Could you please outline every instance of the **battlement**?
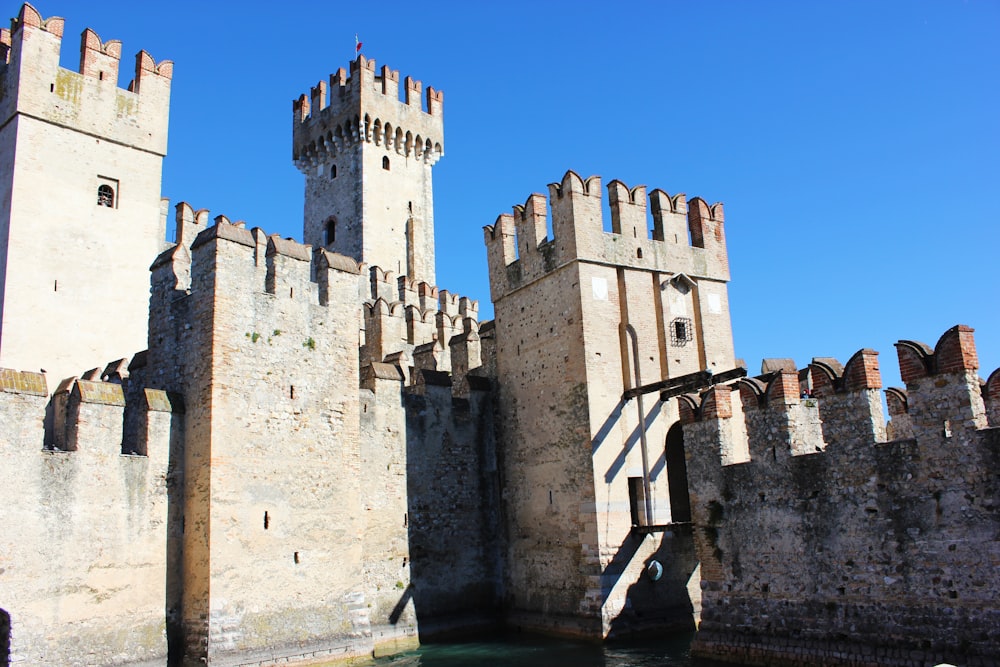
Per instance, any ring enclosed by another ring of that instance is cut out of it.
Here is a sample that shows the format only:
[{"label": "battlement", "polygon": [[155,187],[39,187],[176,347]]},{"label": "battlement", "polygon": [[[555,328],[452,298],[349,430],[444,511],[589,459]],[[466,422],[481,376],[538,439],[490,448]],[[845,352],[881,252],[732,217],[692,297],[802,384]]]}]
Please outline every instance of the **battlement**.
[{"label": "battlement", "polygon": [[382,147],[388,151],[432,165],[443,155],[443,92],[428,86],[426,92],[426,111],[421,105],[422,83],[407,76],[404,81],[405,96],[402,102],[399,98],[399,72],[386,66],[376,71],[375,61],[360,55],[350,65],[350,75],[342,67],[330,76],[329,83],[321,81],[306,94],[293,101],[293,159],[298,167],[304,171],[335,158],[349,146],[364,142]]},{"label": "battlement", "polygon": [[[193,281],[193,274],[199,270],[231,270],[240,288],[262,291],[273,296],[326,306],[330,297],[329,271],[352,274],[360,274],[359,264],[351,258],[274,235],[269,235],[260,228],[246,229],[244,221],[231,222],[225,215],[216,215],[212,225],[208,226],[209,212],[205,209],[195,210],[185,201],[176,206],[178,243],[159,255],[150,267],[153,274],[154,291],[165,286],[168,292],[197,295]],[[226,261],[218,262],[222,253],[226,253]]]},{"label": "battlement", "polygon": [[[349,106],[351,111],[355,110],[350,102],[359,100],[368,94],[377,94],[385,96],[392,102],[399,102],[399,72],[386,66],[376,71],[376,61],[359,54],[349,65],[349,76],[342,67],[330,76],[329,83],[330,97],[327,96],[327,84],[323,81],[312,87],[308,96],[303,94],[294,103],[294,109],[300,113],[300,123],[326,110],[336,115],[345,110],[339,107]],[[422,83],[408,76],[405,79],[405,91],[404,104],[432,116],[440,116],[443,112],[443,91],[428,87],[426,93],[426,109],[421,108]]]},{"label": "battlement", "polygon": [[[881,383],[876,352],[863,348],[843,367],[835,359],[815,358],[808,368],[814,389],[800,389],[798,372],[786,367],[680,399],[695,538],[702,569],[703,616],[692,654],[747,657],[749,645],[757,657],[788,655],[794,646],[797,660],[818,661],[833,648],[848,653],[842,641],[850,625],[850,641],[865,645],[872,663],[902,665],[900,647],[920,647],[926,664],[997,655],[997,639],[980,632],[997,618],[995,471],[1000,435],[996,414],[985,409],[994,399],[1000,370],[983,383],[976,374],[977,362],[972,328],[958,325],[944,333],[934,348],[911,340],[895,344],[907,389],[885,390],[890,420],[886,439],[878,393]],[[780,618],[782,623],[750,626],[743,619]]]},{"label": "battlement", "polygon": [[[812,382],[811,396],[801,390],[798,371],[783,369],[754,378],[744,378],[731,385],[717,385],[697,396],[689,395],[678,398],[682,423],[692,424],[731,419],[735,413],[745,417],[747,446],[729,442],[726,452],[743,450],[748,456],[734,461],[723,453],[724,465],[758,460],[752,452],[768,452],[759,465],[798,455],[829,451],[834,446],[844,451],[886,443],[885,424],[877,391],[882,387],[877,351],[862,348],[844,365],[831,358],[814,358],[808,369]],[[984,382],[975,374],[978,364],[972,328],[960,324],[944,333],[934,348],[915,341],[902,340],[896,344],[901,374],[908,389],[890,388],[885,391],[890,418],[889,431],[897,439],[915,439],[926,443],[953,437],[959,429],[971,432],[998,425],[995,406],[1000,394],[1000,369]],[[729,394],[737,390],[741,410],[734,411]],[[769,419],[758,419],[756,415],[769,415]]]},{"label": "battlement", "polygon": [[[0,369],[0,411],[7,415],[4,422],[10,427],[11,439],[36,450],[75,452],[81,451],[109,455],[147,454],[150,442],[148,417],[131,420],[131,429],[127,425],[126,414],[132,410],[138,415],[146,412],[183,413],[183,405],[179,397],[138,385],[130,387],[128,367],[144,366],[145,351],[136,355],[130,364],[124,359],[111,362],[103,369],[94,369],[81,375],[64,379],[50,397],[53,420],[50,436],[46,438],[43,423],[49,399],[44,373]],[[166,448],[158,456],[166,461]]]},{"label": "battlement", "polygon": [[492,390],[492,384],[479,365],[469,367],[469,362],[479,360],[479,346],[467,344],[478,342],[478,335],[474,333],[455,337],[452,341],[452,357],[461,360],[453,372],[437,368],[441,345],[435,341],[416,347],[413,360],[403,353],[388,355],[388,362],[371,362],[361,367],[361,388],[376,392],[389,391],[391,395],[402,390],[411,395],[426,395],[429,387],[447,388],[455,398],[469,398],[473,392],[488,392]]},{"label": "battlement", "polygon": [[406,276],[396,277],[394,273],[376,266],[368,268],[369,278],[363,281],[362,292],[370,295],[364,299],[365,342],[362,352],[362,363],[381,363],[400,354],[413,358],[416,367],[435,371],[460,372],[454,365],[456,345],[462,348],[457,354],[463,361],[465,371],[478,368],[481,364],[478,330],[478,301],[456,294],[421,281],[412,280]]},{"label": "battlement", "polygon": [[[117,359],[95,373],[118,380],[69,378],[49,400],[44,375],[0,368],[0,448],[5,474],[0,500],[11,519],[0,540],[8,573],[14,574],[5,590],[5,607],[18,624],[19,634],[9,648],[15,662],[69,664],[78,656],[80,636],[86,636],[90,664],[109,664],[123,657],[136,663],[151,655],[166,656],[163,620],[167,541],[167,494],[177,483],[168,466],[171,432],[182,433],[183,407],[175,396],[143,386],[133,378],[140,374],[141,354],[129,364],[137,373],[122,379],[124,361]],[[92,619],[92,624],[75,623],[71,641],[53,638],[47,629],[58,623],[73,623],[63,613],[70,596],[79,618]],[[65,591],[89,591],[82,597]]]},{"label": "battlement", "polygon": [[59,17],[44,18],[32,5],[26,3],[11,23],[11,30],[0,33],[0,60],[4,64],[0,70],[4,85],[0,87],[0,121],[4,122],[16,113],[22,113],[162,155],[166,152],[167,122],[173,63],[167,59],[158,63],[144,50],[136,55],[135,76],[126,89],[117,88],[122,45],[117,39],[104,41],[89,27],[82,32],[79,71],[75,72],[59,67],[59,58],[65,20]]},{"label": "battlement", "polygon": [[[690,276],[725,281],[729,278],[722,203],[710,205],[698,197],[689,202],[684,194],[670,195],[658,188],[647,195],[646,186],[630,187],[615,179],[607,185],[611,217],[611,232],[605,232],[602,211],[601,179],[596,176],[584,179],[572,171],[567,171],[560,183],[550,184],[548,200],[543,194],[531,194],[523,205],[514,206],[512,214],[501,214],[494,224],[483,228],[488,254],[493,300],[575,260],[626,266],[634,269],[685,274]],[[553,239],[546,236],[550,221]]]}]

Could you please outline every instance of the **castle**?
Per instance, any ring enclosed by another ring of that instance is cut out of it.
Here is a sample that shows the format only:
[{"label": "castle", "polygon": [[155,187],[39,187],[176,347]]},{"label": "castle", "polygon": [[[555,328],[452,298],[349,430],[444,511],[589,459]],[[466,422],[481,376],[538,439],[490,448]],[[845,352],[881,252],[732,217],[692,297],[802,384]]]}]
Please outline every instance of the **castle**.
[{"label": "castle", "polygon": [[[751,379],[735,360],[727,295],[728,268],[723,206],[612,181],[606,187],[613,231],[603,232],[601,179],[571,172],[483,229],[496,318],[480,323],[477,302],[435,285],[432,168],[444,151],[442,92],[400,75],[361,56],[293,102],[293,159],[305,178],[304,245],[182,203],[175,206],[176,242],[164,243],[167,208],[159,197],[172,66],[140,51],[129,90],[116,87],[121,44],[84,31],[79,73],[58,67],[64,22],[25,5],[0,38],[5,65],[0,70],[0,258],[0,450],[3,454],[5,525],[0,544],[0,664],[89,665],[258,665],[317,662],[402,650],[425,638],[505,626],[595,639],[700,628],[692,651],[700,655],[759,664],[917,664],[932,658],[985,666],[1000,650],[996,517],[1000,372],[981,383],[971,329],[956,326],[934,348],[903,340],[898,347],[906,390],[888,389],[889,432],[882,414],[877,353],[863,349],[846,364],[818,357],[807,370],[772,359]],[[53,180],[63,187],[58,202],[38,197]]]}]

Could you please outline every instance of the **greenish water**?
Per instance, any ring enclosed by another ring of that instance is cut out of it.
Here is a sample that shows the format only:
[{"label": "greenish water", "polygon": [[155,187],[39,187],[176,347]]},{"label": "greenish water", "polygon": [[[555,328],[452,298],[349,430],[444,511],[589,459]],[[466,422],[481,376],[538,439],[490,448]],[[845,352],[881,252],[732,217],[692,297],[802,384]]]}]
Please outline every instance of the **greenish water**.
[{"label": "greenish water", "polygon": [[518,635],[511,635],[501,638],[482,641],[425,645],[417,650],[382,658],[365,663],[365,667],[554,667],[565,665],[571,667],[690,667],[695,664],[699,667],[708,667],[703,661],[691,662],[688,649],[692,635],[679,635],[664,639],[623,642],[603,645],[566,640]]}]

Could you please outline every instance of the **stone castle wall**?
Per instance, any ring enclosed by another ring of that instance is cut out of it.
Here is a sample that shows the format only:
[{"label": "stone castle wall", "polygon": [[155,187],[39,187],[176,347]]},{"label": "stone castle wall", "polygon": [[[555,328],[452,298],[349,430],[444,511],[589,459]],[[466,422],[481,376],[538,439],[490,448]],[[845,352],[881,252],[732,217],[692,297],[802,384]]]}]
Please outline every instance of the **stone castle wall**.
[{"label": "stone castle wall", "polygon": [[[364,333],[361,288],[369,286],[356,261],[232,224],[220,215],[213,226],[200,230],[188,249],[182,242],[154,262],[147,379],[183,395],[190,404],[184,429],[181,567],[178,571],[181,623],[188,660],[203,656],[221,665],[275,654],[290,658],[357,655],[414,642],[419,622],[443,628],[470,625],[468,614],[499,595],[494,563],[488,556],[490,531],[483,485],[491,482],[492,412],[488,381],[458,375],[453,398],[452,378],[426,361],[436,347],[437,328],[397,343],[396,363],[362,362],[358,332]],[[179,228],[195,232],[205,216],[178,205]],[[465,333],[449,347],[458,359],[479,358],[478,349],[471,355]],[[410,367],[408,344],[424,369]]]},{"label": "stone castle wall", "polygon": [[[150,390],[126,391],[128,379],[111,382],[81,380],[65,383],[53,403],[59,410],[60,434],[49,439],[62,443],[62,448],[45,448],[44,418],[48,401],[45,379],[41,374],[0,369],[0,449],[4,462],[4,483],[0,488],[0,503],[5,509],[5,523],[0,540],[0,581],[3,585],[2,612],[9,622],[10,664],[87,665],[163,665],[166,659],[164,596],[167,507],[171,484],[167,464],[171,426],[183,408],[163,392]],[[125,411],[135,412],[134,427],[126,430]]]},{"label": "stone castle wall", "polygon": [[[3,370],[0,415],[11,477],[4,500],[16,520],[3,541],[4,611],[13,660],[54,664],[162,664],[166,660],[229,665],[364,655],[412,646],[417,638],[495,624],[501,593],[492,382],[485,377],[474,303],[423,284],[397,283],[415,324],[377,351],[395,363],[364,361],[364,313],[371,313],[372,270],[363,275],[356,261],[229,223],[222,215],[209,227],[206,213],[181,203],[178,208],[179,243],[153,263],[149,350],[62,383],[50,400],[43,375]],[[436,341],[444,333],[452,334],[446,348]]]},{"label": "stone castle wall", "polygon": [[[947,331],[934,349],[906,340],[896,344],[906,390],[892,389],[889,403],[897,439],[887,442],[878,391],[881,385],[877,352],[862,350],[845,366],[817,359],[810,368],[815,397],[802,399],[797,374],[785,370],[731,387],[717,386],[697,399],[682,399],[698,550],[702,564],[703,614],[693,653],[745,664],[832,665],[993,664],[1000,649],[997,566],[997,466],[1000,461],[1000,433],[987,383],[981,390],[972,329],[960,326]],[[732,406],[738,400],[745,416],[746,440],[734,436]]]},{"label": "stone castle wall", "polygon": [[[726,293],[728,275],[721,204],[711,207],[696,199],[690,212],[683,194],[671,198],[658,189],[649,196],[653,213],[648,220],[646,190],[614,181],[608,186],[612,233],[603,232],[600,178],[567,173],[559,184],[550,185],[550,198],[535,194],[484,230],[495,310],[496,354],[505,511],[508,519],[507,586],[509,622],[524,627],[588,636],[624,634],[648,627],[692,627],[698,610],[697,566],[690,534],[671,511],[665,445],[669,429],[677,420],[676,407],[649,395],[645,401],[623,399],[625,389],[708,368],[720,371],[732,368],[733,356]],[[643,478],[642,435],[648,440],[651,517],[632,494]],[[665,575],[653,584],[642,573],[654,559],[666,566]],[[633,530],[635,523],[659,525],[652,536]],[[680,338],[671,335],[677,320],[684,321]],[[682,470],[673,483],[684,486]],[[550,206],[552,237],[548,236]]]},{"label": "stone castle wall", "polygon": [[[58,67],[63,22],[24,6],[10,33],[0,30],[0,363],[47,373],[0,370],[0,442],[8,523],[0,539],[0,664],[117,665],[247,665],[321,661],[394,651],[426,638],[499,625],[596,638],[693,627],[705,607],[694,653],[752,664],[913,664],[927,659],[982,666],[1000,651],[995,513],[1000,419],[1000,371],[979,380],[971,329],[957,326],[932,348],[906,340],[897,345],[906,388],[888,390],[889,426],[882,419],[877,353],[863,349],[846,364],[816,358],[803,379],[787,368],[729,386],[673,401],[661,393],[625,394],[636,386],[735,366],[728,302],[729,272],[722,205],[613,181],[608,184],[611,233],[603,232],[601,180],[570,173],[484,229],[496,321],[479,323],[477,302],[435,286],[431,170],[443,153],[443,93],[406,77],[400,101],[399,73],[362,56],[293,103],[293,159],[307,179],[303,245],[181,203],[177,208],[177,244],[165,250],[160,182],[172,66],[140,52],[128,91],[116,88],[121,45],[84,31],[79,73]],[[46,384],[147,343],[147,350],[53,385]],[[112,187],[114,205],[98,207],[101,186]]]}]

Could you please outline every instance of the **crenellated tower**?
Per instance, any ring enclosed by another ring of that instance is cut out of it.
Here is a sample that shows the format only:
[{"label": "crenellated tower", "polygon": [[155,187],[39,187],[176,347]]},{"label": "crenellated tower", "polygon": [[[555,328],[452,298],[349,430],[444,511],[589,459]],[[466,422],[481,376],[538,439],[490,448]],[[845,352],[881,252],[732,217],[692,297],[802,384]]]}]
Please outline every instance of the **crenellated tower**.
[{"label": "crenellated tower", "polygon": [[443,153],[443,92],[427,87],[425,107],[421,102],[422,83],[406,76],[403,101],[399,97],[399,72],[384,66],[378,71],[374,61],[361,56],[351,63],[349,73],[342,68],[330,76],[329,85],[323,81],[293,102],[293,161],[305,176],[304,242],[355,258],[359,261],[433,285],[435,278],[432,184],[431,169]]},{"label": "crenellated tower", "polygon": [[[646,628],[689,627],[698,605],[693,545],[683,527],[690,520],[683,440],[676,407],[659,393],[672,379],[735,371],[727,291],[729,275],[722,205],[625,184],[615,179],[607,185],[612,232],[603,231],[601,179],[568,172],[544,194],[534,194],[485,229],[492,298],[495,306],[496,367],[509,535],[507,584],[513,624],[599,638]],[[664,569],[654,586],[641,572],[654,560]]]},{"label": "crenellated tower", "polygon": [[122,357],[145,347],[149,264],[163,248],[165,232],[160,193],[162,160],[166,152],[168,112],[172,67],[170,60],[157,63],[143,50],[136,55],[135,77],[126,90],[117,86],[121,43],[115,40],[102,41],[92,29],[82,31],[79,72],[58,66],[64,26],[62,17],[43,18],[30,4],[25,4],[9,30],[0,31],[0,346],[0,363],[6,366],[46,371],[50,385],[110,358]]}]

